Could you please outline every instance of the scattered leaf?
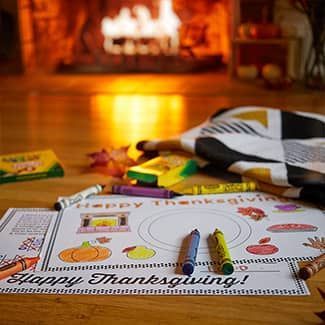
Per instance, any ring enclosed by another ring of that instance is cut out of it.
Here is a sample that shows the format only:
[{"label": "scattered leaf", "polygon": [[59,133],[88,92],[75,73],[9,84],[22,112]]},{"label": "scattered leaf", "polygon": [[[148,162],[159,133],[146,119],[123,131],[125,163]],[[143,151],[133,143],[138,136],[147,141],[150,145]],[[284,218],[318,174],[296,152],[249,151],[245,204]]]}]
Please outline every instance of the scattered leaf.
[{"label": "scattered leaf", "polygon": [[129,148],[129,146],[125,146],[123,147],[111,150],[110,153],[110,158],[114,161],[118,162],[126,166],[131,166],[135,165],[135,161],[128,156],[127,152]]},{"label": "scattered leaf", "polygon": [[324,301],[325,301],[325,291],[321,290],[323,289],[317,288]]},{"label": "scattered leaf", "polygon": [[101,150],[103,151],[98,152],[94,152],[87,155],[89,157],[94,160],[90,166],[91,167],[106,166],[110,159],[109,153],[104,149]]},{"label": "scattered leaf", "polygon": [[89,157],[93,160],[90,167],[95,169],[98,172],[106,175],[120,178],[124,176],[127,171],[129,167],[134,165],[137,163],[133,159],[129,157],[127,153],[129,146],[124,146],[116,149],[112,148],[108,150],[104,149],[98,152],[94,152],[87,155]]},{"label": "scattered leaf", "polygon": [[323,312],[315,312],[315,316],[316,315],[321,319],[324,321],[325,321],[325,311],[321,311]]},{"label": "scattered leaf", "polygon": [[[324,321],[325,321],[325,310],[321,312],[315,312],[315,316],[316,315],[321,319]],[[318,290],[320,294],[323,299],[324,301],[325,299],[325,291],[321,290],[323,289],[317,288],[317,290]]]}]

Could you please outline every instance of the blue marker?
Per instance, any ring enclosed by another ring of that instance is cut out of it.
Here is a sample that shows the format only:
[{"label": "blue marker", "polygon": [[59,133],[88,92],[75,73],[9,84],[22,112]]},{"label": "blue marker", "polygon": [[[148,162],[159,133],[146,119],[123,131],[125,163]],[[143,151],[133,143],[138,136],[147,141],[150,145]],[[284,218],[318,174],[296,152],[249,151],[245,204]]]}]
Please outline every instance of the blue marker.
[{"label": "blue marker", "polygon": [[190,243],[188,249],[182,268],[183,273],[187,275],[191,275],[194,272],[195,262],[198,250],[200,238],[200,234],[198,230],[196,229],[191,232],[191,234]]}]

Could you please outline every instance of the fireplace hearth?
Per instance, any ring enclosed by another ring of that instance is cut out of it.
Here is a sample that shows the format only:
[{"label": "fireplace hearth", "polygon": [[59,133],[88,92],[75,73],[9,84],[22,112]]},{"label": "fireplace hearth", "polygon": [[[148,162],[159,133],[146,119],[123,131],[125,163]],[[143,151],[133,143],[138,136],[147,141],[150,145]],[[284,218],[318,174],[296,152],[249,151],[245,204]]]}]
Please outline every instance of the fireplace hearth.
[{"label": "fireplace hearth", "polygon": [[97,0],[90,1],[82,0],[72,1],[56,0],[20,0],[19,5],[19,11],[22,49],[26,71],[77,72],[189,72],[218,69],[227,61],[229,49],[229,25],[228,2],[224,0],[198,0],[193,2],[181,0]]}]

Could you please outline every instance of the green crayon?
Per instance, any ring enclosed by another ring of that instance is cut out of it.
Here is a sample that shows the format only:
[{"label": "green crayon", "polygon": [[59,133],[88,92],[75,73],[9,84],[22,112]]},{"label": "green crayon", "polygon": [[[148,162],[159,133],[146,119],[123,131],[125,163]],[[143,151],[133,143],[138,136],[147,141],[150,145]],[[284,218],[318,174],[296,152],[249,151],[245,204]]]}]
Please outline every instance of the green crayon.
[{"label": "green crayon", "polygon": [[223,274],[228,275],[232,274],[234,272],[234,268],[231,259],[229,251],[225,240],[224,235],[219,229],[216,229],[213,234],[213,236],[216,242],[216,250],[218,257],[220,260],[219,265],[220,263],[220,268]]}]

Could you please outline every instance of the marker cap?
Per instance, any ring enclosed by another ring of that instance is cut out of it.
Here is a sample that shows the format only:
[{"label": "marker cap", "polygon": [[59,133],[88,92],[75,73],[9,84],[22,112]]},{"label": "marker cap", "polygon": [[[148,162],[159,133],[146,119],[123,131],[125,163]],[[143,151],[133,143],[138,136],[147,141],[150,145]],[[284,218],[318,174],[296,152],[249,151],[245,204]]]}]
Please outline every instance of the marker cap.
[{"label": "marker cap", "polygon": [[185,275],[191,275],[194,271],[194,265],[191,263],[187,263],[183,264],[182,270]]},{"label": "marker cap", "polygon": [[56,202],[54,205],[54,209],[57,211],[60,211],[62,208],[62,204],[61,206],[60,202]]},{"label": "marker cap", "polygon": [[234,272],[234,268],[232,264],[230,263],[225,263],[222,267],[222,273],[226,275],[229,275],[233,273]]},{"label": "marker cap", "polygon": [[301,269],[300,269],[298,274],[301,279],[306,280],[310,277],[310,271],[309,273],[307,268],[303,268]]}]

